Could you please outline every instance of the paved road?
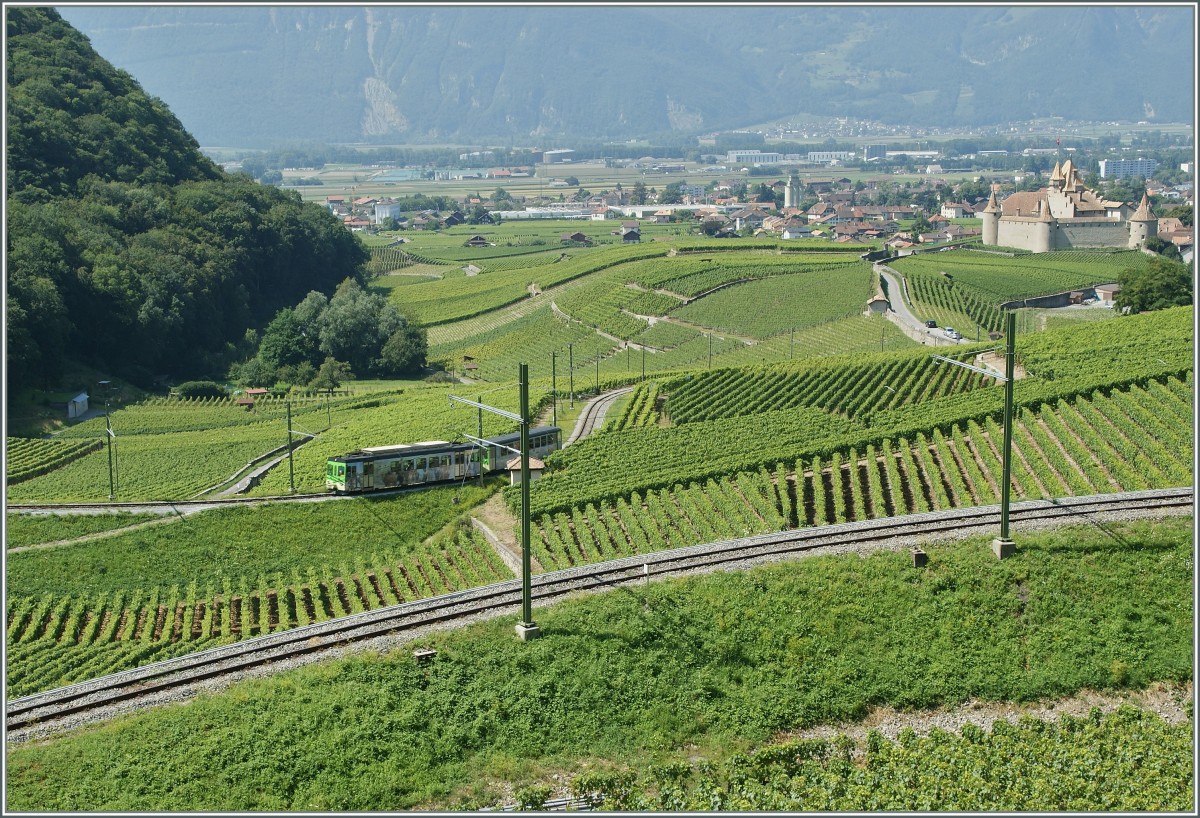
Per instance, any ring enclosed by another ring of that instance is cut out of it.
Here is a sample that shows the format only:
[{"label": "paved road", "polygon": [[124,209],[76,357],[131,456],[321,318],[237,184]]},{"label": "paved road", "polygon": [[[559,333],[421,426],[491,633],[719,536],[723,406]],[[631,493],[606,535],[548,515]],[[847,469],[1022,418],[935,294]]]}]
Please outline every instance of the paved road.
[{"label": "paved road", "polygon": [[962,343],[969,343],[973,339],[963,338],[959,342],[947,337],[941,328],[929,328],[911,312],[908,306],[902,278],[897,271],[881,263],[875,263],[874,268],[887,283],[890,309],[885,316],[890,320],[912,339],[929,346],[953,346]]}]

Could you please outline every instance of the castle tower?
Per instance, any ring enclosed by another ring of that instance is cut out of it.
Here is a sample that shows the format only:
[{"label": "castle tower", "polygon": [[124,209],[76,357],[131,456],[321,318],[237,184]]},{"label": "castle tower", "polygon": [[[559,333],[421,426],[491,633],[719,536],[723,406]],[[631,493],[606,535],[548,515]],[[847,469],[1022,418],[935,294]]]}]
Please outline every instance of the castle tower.
[{"label": "castle tower", "polygon": [[1039,220],[1034,227],[1032,252],[1050,252],[1053,248],[1053,229],[1055,225],[1055,221],[1051,212],[1048,198],[1043,198],[1040,203],[1041,210]]},{"label": "castle tower", "polygon": [[1157,219],[1151,211],[1147,194],[1144,193],[1140,205],[1129,220],[1129,239],[1128,248],[1135,249],[1144,247],[1148,239],[1157,235]]},{"label": "castle tower", "polygon": [[982,242],[986,245],[998,245],[998,229],[1000,210],[996,197],[996,185],[993,184],[986,207],[981,211],[982,229]]},{"label": "castle tower", "polygon": [[1049,179],[1050,188],[1059,189],[1064,185],[1064,175],[1063,170],[1059,162],[1057,160],[1056,162]]}]

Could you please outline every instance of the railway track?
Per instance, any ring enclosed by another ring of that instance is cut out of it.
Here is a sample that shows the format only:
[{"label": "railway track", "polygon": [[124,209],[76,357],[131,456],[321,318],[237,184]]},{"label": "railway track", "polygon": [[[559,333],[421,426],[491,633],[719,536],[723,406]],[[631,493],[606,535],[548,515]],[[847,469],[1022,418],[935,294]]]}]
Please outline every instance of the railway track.
[{"label": "railway track", "polygon": [[634,387],[630,386],[615,390],[590,401],[585,407],[578,420],[575,428],[563,445],[570,445],[594,432],[604,421],[607,413],[614,403],[621,397],[633,391]]},{"label": "railway track", "polygon": [[[509,581],[383,608],[255,638],[9,701],[6,706],[7,739],[16,742],[161,703],[181,700],[245,676],[316,660],[345,646],[388,647],[398,639],[407,642],[433,630],[506,613],[515,614],[520,604],[520,580]],[[534,577],[532,584],[533,603],[542,606],[573,594],[698,573],[736,569],[813,554],[858,553],[884,549],[896,550],[927,542],[977,535],[999,527],[1000,506],[985,506],[801,529],[668,550],[551,572]],[[1065,525],[1193,513],[1192,488],[1019,502],[1010,508],[1010,524],[1014,532]]]}]

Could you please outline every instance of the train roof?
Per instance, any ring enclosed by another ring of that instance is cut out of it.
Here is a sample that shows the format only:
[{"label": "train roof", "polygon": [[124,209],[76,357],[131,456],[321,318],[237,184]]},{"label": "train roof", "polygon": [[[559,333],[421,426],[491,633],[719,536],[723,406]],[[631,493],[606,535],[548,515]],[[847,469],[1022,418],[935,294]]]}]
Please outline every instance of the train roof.
[{"label": "train roof", "polygon": [[[477,448],[475,444],[470,442],[426,441],[422,442],[365,447],[339,456],[334,456],[327,459],[334,461],[367,460],[383,456],[424,455],[442,452],[454,452]],[[510,442],[519,439],[520,431],[485,438],[490,441]],[[534,436],[551,432],[562,432],[559,426],[545,426],[531,429],[529,435]]]},{"label": "train roof", "polygon": [[416,443],[367,447],[341,455],[328,458],[333,461],[354,461],[369,460],[380,457],[414,455],[426,455],[444,452],[449,453],[475,448],[469,443],[455,443],[447,441],[427,441]]}]

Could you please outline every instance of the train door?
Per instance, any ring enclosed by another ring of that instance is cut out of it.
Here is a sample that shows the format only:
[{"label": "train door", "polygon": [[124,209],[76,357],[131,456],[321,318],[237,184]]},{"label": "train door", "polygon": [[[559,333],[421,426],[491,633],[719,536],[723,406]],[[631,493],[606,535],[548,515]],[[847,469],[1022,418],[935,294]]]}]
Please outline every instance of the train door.
[{"label": "train door", "polygon": [[375,487],[374,483],[375,465],[375,461],[367,461],[362,464],[361,488],[365,490],[373,489]]},{"label": "train door", "polygon": [[360,483],[358,471],[356,464],[350,463],[346,465],[345,483],[347,491],[356,491],[360,489]]}]

